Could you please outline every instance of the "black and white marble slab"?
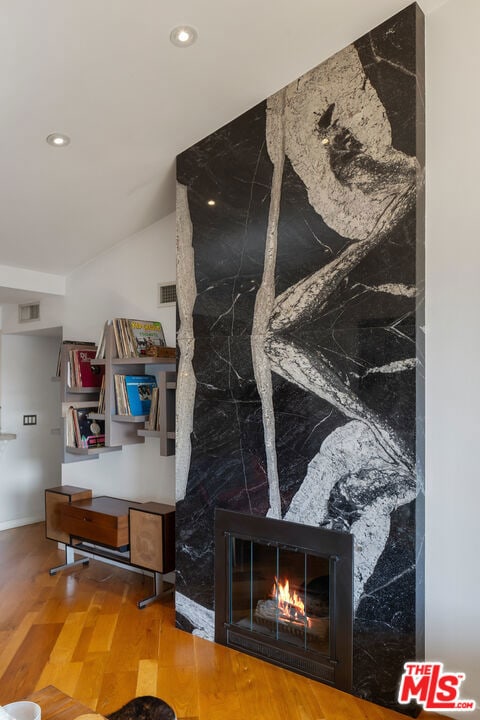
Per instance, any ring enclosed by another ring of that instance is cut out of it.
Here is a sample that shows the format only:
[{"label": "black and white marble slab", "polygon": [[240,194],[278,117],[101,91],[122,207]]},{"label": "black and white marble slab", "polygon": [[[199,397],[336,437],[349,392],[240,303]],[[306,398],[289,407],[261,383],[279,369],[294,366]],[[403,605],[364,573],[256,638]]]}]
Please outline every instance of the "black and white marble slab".
[{"label": "black and white marble slab", "polygon": [[423,390],[424,272],[423,249],[424,120],[423,15],[414,4],[179,156],[177,161],[178,339],[180,357],[177,398],[177,619],[180,627],[212,639],[214,618],[214,511],[216,507],[347,531],[354,535],[354,693],[397,710],[396,690],[404,662],[422,654],[422,617],[417,612],[423,591]]}]

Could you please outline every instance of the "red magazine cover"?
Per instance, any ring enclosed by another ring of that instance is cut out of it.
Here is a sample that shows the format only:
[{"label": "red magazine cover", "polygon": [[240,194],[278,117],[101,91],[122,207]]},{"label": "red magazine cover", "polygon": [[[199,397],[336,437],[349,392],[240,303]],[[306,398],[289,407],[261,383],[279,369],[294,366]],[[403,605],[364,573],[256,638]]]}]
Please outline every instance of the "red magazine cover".
[{"label": "red magazine cover", "polygon": [[95,359],[96,355],[96,350],[75,350],[77,363],[79,386],[84,388],[89,387],[101,387],[102,377],[104,373],[104,366],[91,365],[90,361]]}]

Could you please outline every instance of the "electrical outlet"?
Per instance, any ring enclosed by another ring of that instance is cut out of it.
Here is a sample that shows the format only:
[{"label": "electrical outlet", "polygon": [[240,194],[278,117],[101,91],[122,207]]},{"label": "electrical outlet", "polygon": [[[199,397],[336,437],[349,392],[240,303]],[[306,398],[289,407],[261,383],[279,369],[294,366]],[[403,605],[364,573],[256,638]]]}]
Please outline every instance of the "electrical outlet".
[{"label": "electrical outlet", "polygon": [[31,415],[24,415],[23,418],[23,425],[36,425],[37,423],[37,417],[36,413]]}]

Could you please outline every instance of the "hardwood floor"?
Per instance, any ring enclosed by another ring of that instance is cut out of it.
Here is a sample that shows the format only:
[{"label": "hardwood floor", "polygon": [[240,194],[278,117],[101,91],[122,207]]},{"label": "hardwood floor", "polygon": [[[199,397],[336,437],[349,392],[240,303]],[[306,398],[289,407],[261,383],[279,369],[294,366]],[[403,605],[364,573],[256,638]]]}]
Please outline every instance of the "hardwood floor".
[{"label": "hardwood floor", "polygon": [[[88,568],[77,567],[50,578],[47,569],[63,562],[63,555],[54,542],[45,539],[43,523],[0,532],[0,705],[24,697],[35,690],[51,684],[103,715],[112,711],[135,696],[149,694],[161,697],[172,705],[181,720],[272,720],[399,720],[405,716],[375,706],[305,678],[175,629],[173,602],[156,602],[140,611],[135,602],[151,593],[151,579],[92,559]],[[428,712],[424,718],[440,717]]]}]

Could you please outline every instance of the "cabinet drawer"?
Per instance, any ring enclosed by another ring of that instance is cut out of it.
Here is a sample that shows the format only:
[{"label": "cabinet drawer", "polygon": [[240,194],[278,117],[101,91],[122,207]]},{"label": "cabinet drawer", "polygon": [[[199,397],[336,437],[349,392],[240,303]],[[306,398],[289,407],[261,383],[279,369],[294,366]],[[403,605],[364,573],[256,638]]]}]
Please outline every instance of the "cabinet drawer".
[{"label": "cabinet drawer", "polygon": [[106,497],[99,497],[88,500],[63,505],[60,510],[61,528],[72,536],[117,548],[127,546],[129,541],[128,524],[128,508],[136,504],[129,501]]}]

